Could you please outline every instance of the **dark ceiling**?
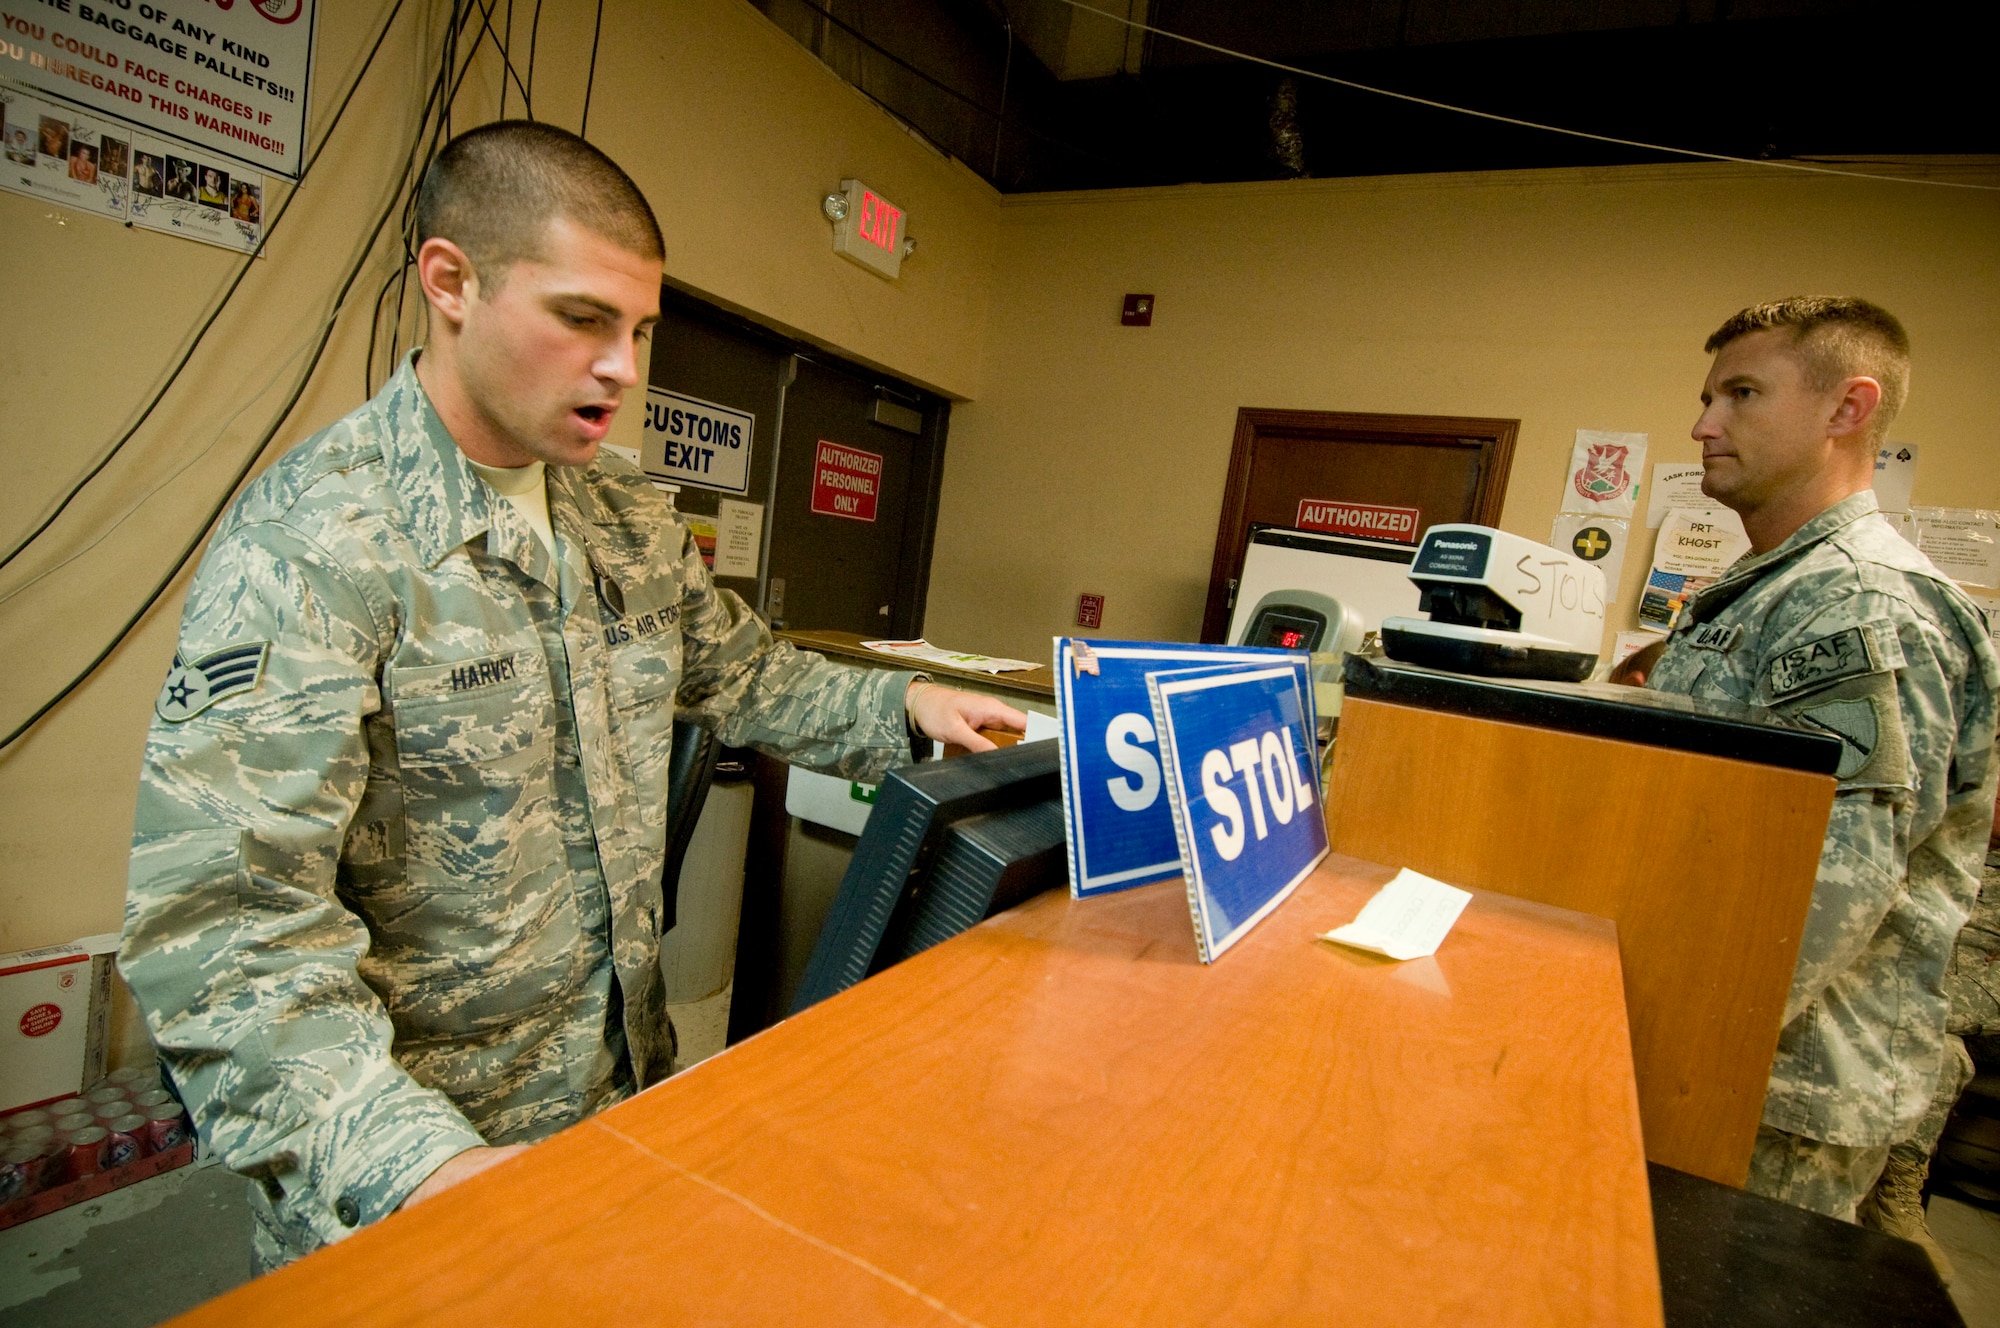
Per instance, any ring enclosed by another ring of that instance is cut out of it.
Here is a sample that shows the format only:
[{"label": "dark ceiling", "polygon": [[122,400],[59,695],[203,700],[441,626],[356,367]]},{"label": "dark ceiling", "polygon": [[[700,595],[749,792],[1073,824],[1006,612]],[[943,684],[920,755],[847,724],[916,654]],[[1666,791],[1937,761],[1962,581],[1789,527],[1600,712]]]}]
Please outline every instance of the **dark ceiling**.
[{"label": "dark ceiling", "polygon": [[[1624,139],[1742,157],[1863,159],[2000,152],[2000,121],[1991,94],[1998,9],[1779,0],[1130,0],[1130,13],[1153,27],[1310,71],[1478,111]],[[1286,178],[1644,163],[1683,157],[1475,118],[1287,73],[1079,12],[1055,0],[755,0],[767,15],[852,84],[1007,192]],[[1129,0],[1090,0],[1097,8],[1125,15]]]}]

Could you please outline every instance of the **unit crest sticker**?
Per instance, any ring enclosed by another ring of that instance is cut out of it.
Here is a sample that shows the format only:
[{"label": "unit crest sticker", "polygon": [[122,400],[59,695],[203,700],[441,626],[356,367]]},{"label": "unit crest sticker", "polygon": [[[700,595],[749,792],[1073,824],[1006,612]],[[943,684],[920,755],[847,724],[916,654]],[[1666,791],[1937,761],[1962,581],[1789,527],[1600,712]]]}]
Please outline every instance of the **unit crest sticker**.
[{"label": "unit crest sticker", "polygon": [[188,663],[178,651],[156,704],[156,715],[169,723],[185,722],[226,697],[253,690],[260,682],[270,645],[269,641],[227,647]]}]

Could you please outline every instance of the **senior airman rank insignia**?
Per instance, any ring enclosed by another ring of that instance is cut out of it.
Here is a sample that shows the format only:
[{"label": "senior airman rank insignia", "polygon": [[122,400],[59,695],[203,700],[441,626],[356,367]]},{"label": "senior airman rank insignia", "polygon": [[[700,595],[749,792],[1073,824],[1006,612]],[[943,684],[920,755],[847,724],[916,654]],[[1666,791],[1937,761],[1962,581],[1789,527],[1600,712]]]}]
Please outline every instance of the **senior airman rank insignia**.
[{"label": "senior airman rank insignia", "polygon": [[269,650],[269,641],[229,646],[188,663],[178,651],[155,707],[158,717],[172,723],[185,722],[222,699],[254,689],[260,681]]}]

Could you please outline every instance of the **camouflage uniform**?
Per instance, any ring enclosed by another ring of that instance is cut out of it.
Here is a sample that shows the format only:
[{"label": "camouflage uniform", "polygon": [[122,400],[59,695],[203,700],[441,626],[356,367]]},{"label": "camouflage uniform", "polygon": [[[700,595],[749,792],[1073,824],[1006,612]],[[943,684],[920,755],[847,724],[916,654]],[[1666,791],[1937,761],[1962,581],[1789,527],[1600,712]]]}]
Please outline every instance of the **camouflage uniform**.
[{"label": "camouflage uniform", "polygon": [[1911,1134],[1929,1105],[1943,1055],[1945,963],[1974,898],[1994,801],[1995,698],[2000,669],[1979,610],[1880,517],[1871,491],[1828,507],[1773,550],[1741,560],[1689,605],[1647,681],[1651,688],[1760,706],[1814,725],[1843,739],[1837,790],[1767,1095],[1751,1187],[1843,1217],[1874,1181],[1889,1143]]},{"label": "camouflage uniform", "polygon": [[178,652],[149,735],[137,811],[121,967],[209,1148],[261,1186],[262,1259],[300,1254],[390,1212],[437,1166],[466,1147],[539,1139],[666,1073],[672,1052],[658,961],[669,751],[676,708],[724,737],[812,767],[871,782],[912,756],[903,698],[913,673],[848,669],[777,642],[735,594],[715,589],[686,526],[663,495],[617,457],[546,474],[554,556],[517,510],[476,478],[417,383],[412,355],[373,401],[293,450],[243,493],[215,534],[187,599]]}]

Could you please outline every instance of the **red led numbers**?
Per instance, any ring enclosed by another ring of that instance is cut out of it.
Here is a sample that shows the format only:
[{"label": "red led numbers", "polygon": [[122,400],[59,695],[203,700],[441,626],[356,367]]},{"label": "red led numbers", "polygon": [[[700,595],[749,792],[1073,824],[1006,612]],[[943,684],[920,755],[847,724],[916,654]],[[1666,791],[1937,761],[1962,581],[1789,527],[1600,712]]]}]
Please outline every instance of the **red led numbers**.
[{"label": "red led numbers", "polygon": [[863,190],[858,235],[863,239],[887,252],[893,252],[898,240],[898,233],[903,214],[902,210],[880,198],[871,191]]}]

